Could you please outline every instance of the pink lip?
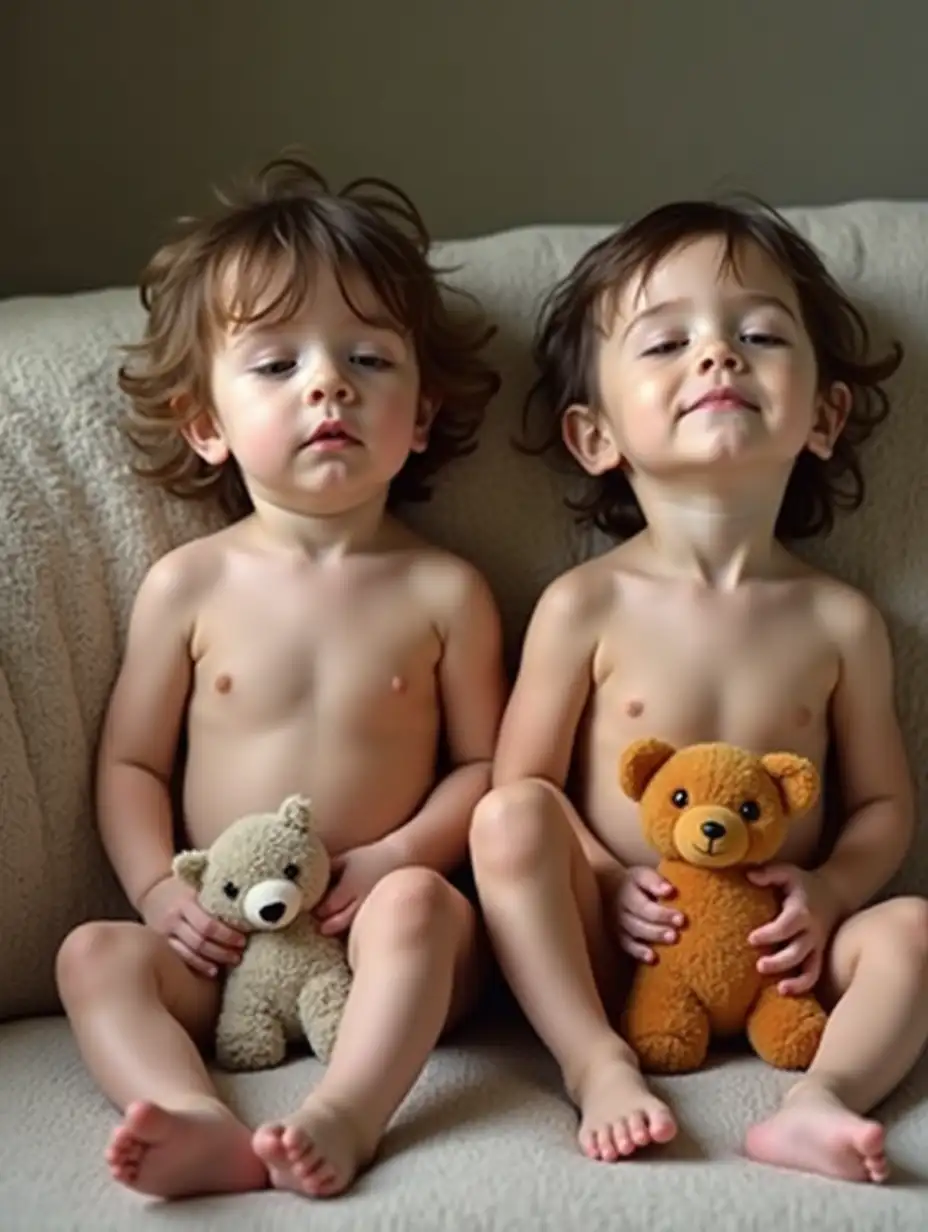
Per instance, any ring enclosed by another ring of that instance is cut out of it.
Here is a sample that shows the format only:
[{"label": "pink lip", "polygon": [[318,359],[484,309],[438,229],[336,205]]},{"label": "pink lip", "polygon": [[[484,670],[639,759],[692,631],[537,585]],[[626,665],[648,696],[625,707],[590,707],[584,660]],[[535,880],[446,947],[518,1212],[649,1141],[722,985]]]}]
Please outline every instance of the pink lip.
[{"label": "pink lip", "polygon": [[345,428],[339,421],[327,421],[316,428],[306,443],[306,447],[310,447],[319,451],[335,451],[359,443]]},{"label": "pink lip", "polygon": [[718,389],[709,392],[689,407],[690,410],[704,409],[713,410],[739,409],[758,410],[757,406],[730,389]]}]

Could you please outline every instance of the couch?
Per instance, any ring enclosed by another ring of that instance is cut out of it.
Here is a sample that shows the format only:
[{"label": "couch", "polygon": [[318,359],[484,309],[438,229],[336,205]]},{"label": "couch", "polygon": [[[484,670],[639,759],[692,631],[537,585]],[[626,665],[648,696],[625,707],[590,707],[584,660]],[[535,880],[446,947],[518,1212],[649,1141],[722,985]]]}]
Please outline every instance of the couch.
[{"label": "couch", "polygon": [[[0,303],[0,1128],[0,1228],[5,1232],[129,1228],[394,1230],[645,1229],[851,1228],[922,1229],[928,1225],[928,1061],[883,1107],[896,1175],[881,1189],[792,1175],[752,1164],[739,1154],[744,1127],[772,1109],[787,1079],[737,1050],[715,1057],[704,1072],[659,1083],[678,1109],[683,1132],[670,1148],[609,1167],[585,1161],[575,1147],[575,1115],[561,1093],[554,1067],[518,1015],[485,1009],[437,1050],[385,1139],[379,1162],[347,1196],[311,1206],[292,1195],[268,1193],[166,1205],[144,1200],[110,1183],[101,1154],[116,1115],[85,1075],[55,995],[52,959],[67,930],[86,918],[128,913],[95,834],[89,787],[94,746],[133,594],[147,566],[170,546],[220,524],[216,508],[173,501],[136,483],[116,424],[120,401],[114,380],[119,344],[136,336],[143,320],[134,290],[117,288],[82,294],[14,299]],[[787,211],[863,307],[877,338],[900,337],[908,357],[893,386],[894,413],[864,455],[870,495],[865,509],[842,518],[831,537],[802,550],[880,598],[890,619],[898,657],[898,694],[923,809],[928,797],[928,499],[924,473],[928,428],[928,203],[876,202]],[[437,257],[459,285],[479,296],[500,326],[493,347],[505,381],[483,428],[479,450],[447,472],[431,504],[408,510],[410,521],[481,565],[499,595],[511,667],[531,604],[549,578],[598,547],[594,534],[579,533],[562,505],[567,479],[509,448],[531,369],[528,346],[538,298],[605,229],[541,227],[438,245]],[[299,1058],[272,1073],[220,1078],[221,1086],[251,1123],[287,1108],[315,1078],[315,1061]],[[923,830],[893,888],[928,893],[928,840]]]}]

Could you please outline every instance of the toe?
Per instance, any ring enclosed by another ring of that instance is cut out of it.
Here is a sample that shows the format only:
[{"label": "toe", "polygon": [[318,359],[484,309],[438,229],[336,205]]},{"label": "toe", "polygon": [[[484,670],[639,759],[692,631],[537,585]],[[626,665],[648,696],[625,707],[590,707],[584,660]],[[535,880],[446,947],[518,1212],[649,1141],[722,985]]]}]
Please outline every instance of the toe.
[{"label": "toe", "polygon": [[612,1137],[620,1156],[626,1157],[632,1154],[636,1147],[627,1120],[623,1119],[612,1125]]},{"label": "toe", "polygon": [[885,1155],[879,1155],[864,1158],[864,1166],[871,1181],[875,1183],[881,1183],[887,1180],[889,1177],[890,1170],[888,1161]]},{"label": "toe", "polygon": [[677,1130],[676,1123],[668,1108],[663,1105],[652,1110],[648,1118],[650,1136],[652,1141],[662,1144],[669,1142],[675,1137]]},{"label": "toe", "polygon": [[628,1119],[628,1130],[633,1143],[638,1147],[645,1147],[651,1142],[651,1136],[647,1120],[644,1112],[635,1112]]},{"label": "toe", "polygon": [[599,1159],[604,1162],[615,1162],[620,1156],[620,1149],[610,1125],[599,1131],[598,1135],[599,1145]]}]

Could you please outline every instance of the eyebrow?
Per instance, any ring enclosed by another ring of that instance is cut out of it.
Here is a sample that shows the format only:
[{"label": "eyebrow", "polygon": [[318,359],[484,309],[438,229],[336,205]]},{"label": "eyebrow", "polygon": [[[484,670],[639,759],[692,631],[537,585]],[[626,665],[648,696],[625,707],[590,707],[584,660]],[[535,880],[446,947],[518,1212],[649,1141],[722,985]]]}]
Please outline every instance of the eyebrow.
[{"label": "eyebrow", "polygon": [[[631,320],[622,333],[622,342],[626,339],[630,332],[640,324],[654,317],[670,311],[689,306],[693,300],[683,298],[661,302],[639,313]],[[746,306],[757,307],[773,307],[782,311],[792,319],[797,320],[795,313],[784,300],[777,296],[759,292],[748,292],[738,296],[738,300]]]},{"label": "eyebrow", "polygon": [[[233,331],[235,339],[231,347],[236,348],[262,341],[267,337],[286,332],[293,318],[287,320],[245,322]],[[400,326],[391,318],[385,315],[373,316],[366,319],[353,314],[340,323],[347,329],[371,329],[377,332],[392,333],[402,340],[405,336]]]}]

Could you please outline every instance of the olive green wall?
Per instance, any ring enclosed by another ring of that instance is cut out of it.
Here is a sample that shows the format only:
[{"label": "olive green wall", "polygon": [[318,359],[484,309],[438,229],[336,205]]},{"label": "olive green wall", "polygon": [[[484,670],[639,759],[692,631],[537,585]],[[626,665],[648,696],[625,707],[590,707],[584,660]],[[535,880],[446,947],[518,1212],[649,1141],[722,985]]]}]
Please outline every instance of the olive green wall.
[{"label": "olive green wall", "polygon": [[746,187],[780,205],[825,203],[855,197],[928,197],[928,5],[916,0],[731,0],[253,0],[4,0],[0,5],[0,219],[0,294],[69,290],[130,280],[172,216],[202,206],[210,184],[246,170],[287,144],[301,143],[334,181],[366,173],[393,177],[415,197],[437,235],[463,235],[530,222],[613,222],[666,197]]}]

